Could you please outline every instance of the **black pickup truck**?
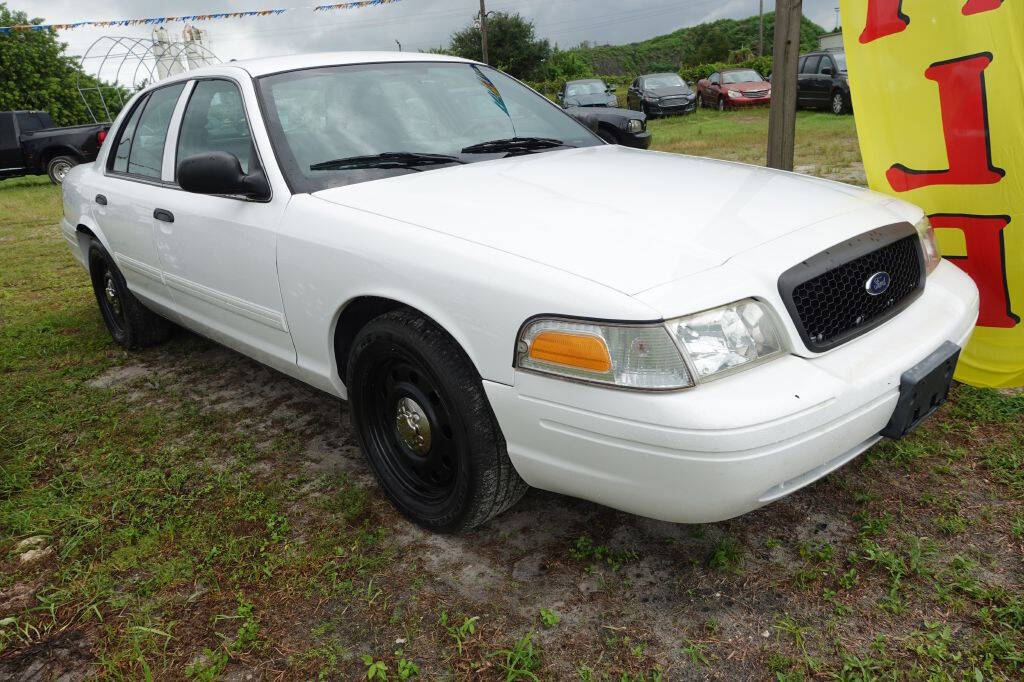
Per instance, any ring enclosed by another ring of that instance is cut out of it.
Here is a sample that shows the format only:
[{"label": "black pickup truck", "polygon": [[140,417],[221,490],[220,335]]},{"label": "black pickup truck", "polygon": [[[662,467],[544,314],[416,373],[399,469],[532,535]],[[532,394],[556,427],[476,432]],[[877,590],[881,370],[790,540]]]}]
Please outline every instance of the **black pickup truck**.
[{"label": "black pickup truck", "polygon": [[60,184],[70,169],[81,163],[94,161],[109,128],[109,124],[94,124],[60,128],[56,127],[48,113],[40,111],[0,111],[0,179],[29,175],[48,174],[53,184]]}]

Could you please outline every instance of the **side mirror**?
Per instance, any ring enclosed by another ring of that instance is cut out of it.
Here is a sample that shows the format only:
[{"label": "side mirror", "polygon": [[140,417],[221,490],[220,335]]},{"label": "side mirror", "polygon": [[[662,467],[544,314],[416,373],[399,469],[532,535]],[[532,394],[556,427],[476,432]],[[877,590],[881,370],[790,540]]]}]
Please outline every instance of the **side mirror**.
[{"label": "side mirror", "polygon": [[231,153],[215,151],[196,155],[184,159],[177,165],[178,184],[186,191],[201,194],[217,194],[240,195],[255,199],[265,199],[270,197],[270,187],[262,170],[254,169],[248,174],[243,172],[239,159]]},{"label": "side mirror", "polygon": [[830,67],[826,67],[822,69],[821,69],[820,73],[823,75],[827,75],[829,76],[833,75],[833,71]]}]

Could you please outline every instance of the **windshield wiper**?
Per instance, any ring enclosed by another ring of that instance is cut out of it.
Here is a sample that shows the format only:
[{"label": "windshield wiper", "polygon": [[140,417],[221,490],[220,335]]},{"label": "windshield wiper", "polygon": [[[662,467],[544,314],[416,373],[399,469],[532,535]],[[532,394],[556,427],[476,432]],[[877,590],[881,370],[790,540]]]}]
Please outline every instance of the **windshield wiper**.
[{"label": "windshield wiper", "polygon": [[465,147],[461,151],[466,154],[509,152],[513,153],[547,149],[564,146],[571,146],[558,139],[534,137],[514,137],[516,138],[500,139],[487,141]]},{"label": "windshield wiper", "polygon": [[407,152],[385,152],[377,155],[356,156],[324,161],[310,165],[310,170],[340,170],[370,168],[415,168],[419,166],[435,165],[451,163],[464,164],[466,162],[454,156],[438,154]]}]

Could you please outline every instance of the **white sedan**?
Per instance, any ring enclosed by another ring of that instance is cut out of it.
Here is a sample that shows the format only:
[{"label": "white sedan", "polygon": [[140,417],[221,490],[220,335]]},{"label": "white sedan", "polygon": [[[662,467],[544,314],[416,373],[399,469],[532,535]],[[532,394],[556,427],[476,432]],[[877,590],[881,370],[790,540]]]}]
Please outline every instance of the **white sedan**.
[{"label": "white sedan", "polygon": [[977,289],[958,268],[939,259],[928,220],[914,205],[851,186],[751,166],[608,145],[531,89],[484,64],[430,54],[340,53],[236,62],[170,77],[138,93],[119,115],[95,163],[76,167],[65,180],[62,232],[75,257],[88,269],[103,318],[117,344],[134,349],[165,340],[176,323],[348,401],[361,446],[383,489],[402,513],[430,530],[454,532],[478,526],[515,503],[530,485],[677,523],[727,519],[779,499],[845,464],[883,437],[901,437],[945,400],[958,352],[971,334],[978,308]]}]

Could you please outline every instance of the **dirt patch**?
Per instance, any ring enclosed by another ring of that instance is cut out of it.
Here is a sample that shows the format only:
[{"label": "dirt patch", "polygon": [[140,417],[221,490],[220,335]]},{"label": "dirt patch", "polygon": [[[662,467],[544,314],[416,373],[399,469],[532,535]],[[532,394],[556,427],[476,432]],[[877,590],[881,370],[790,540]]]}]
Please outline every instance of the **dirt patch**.
[{"label": "dirt patch", "polygon": [[151,369],[142,365],[126,365],[128,366],[114,367],[87,382],[88,385],[94,388],[108,388],[127,383],[148,375],[151,373]]},{"label": "dirt patch", "polygon": [[55,680],[62,682],[76,682],[84,679],[90,674],[93,661],[90,642],[80,631],[68,630],[37,642],[11,655],[0,656],[0,682],[49,682]]}]

